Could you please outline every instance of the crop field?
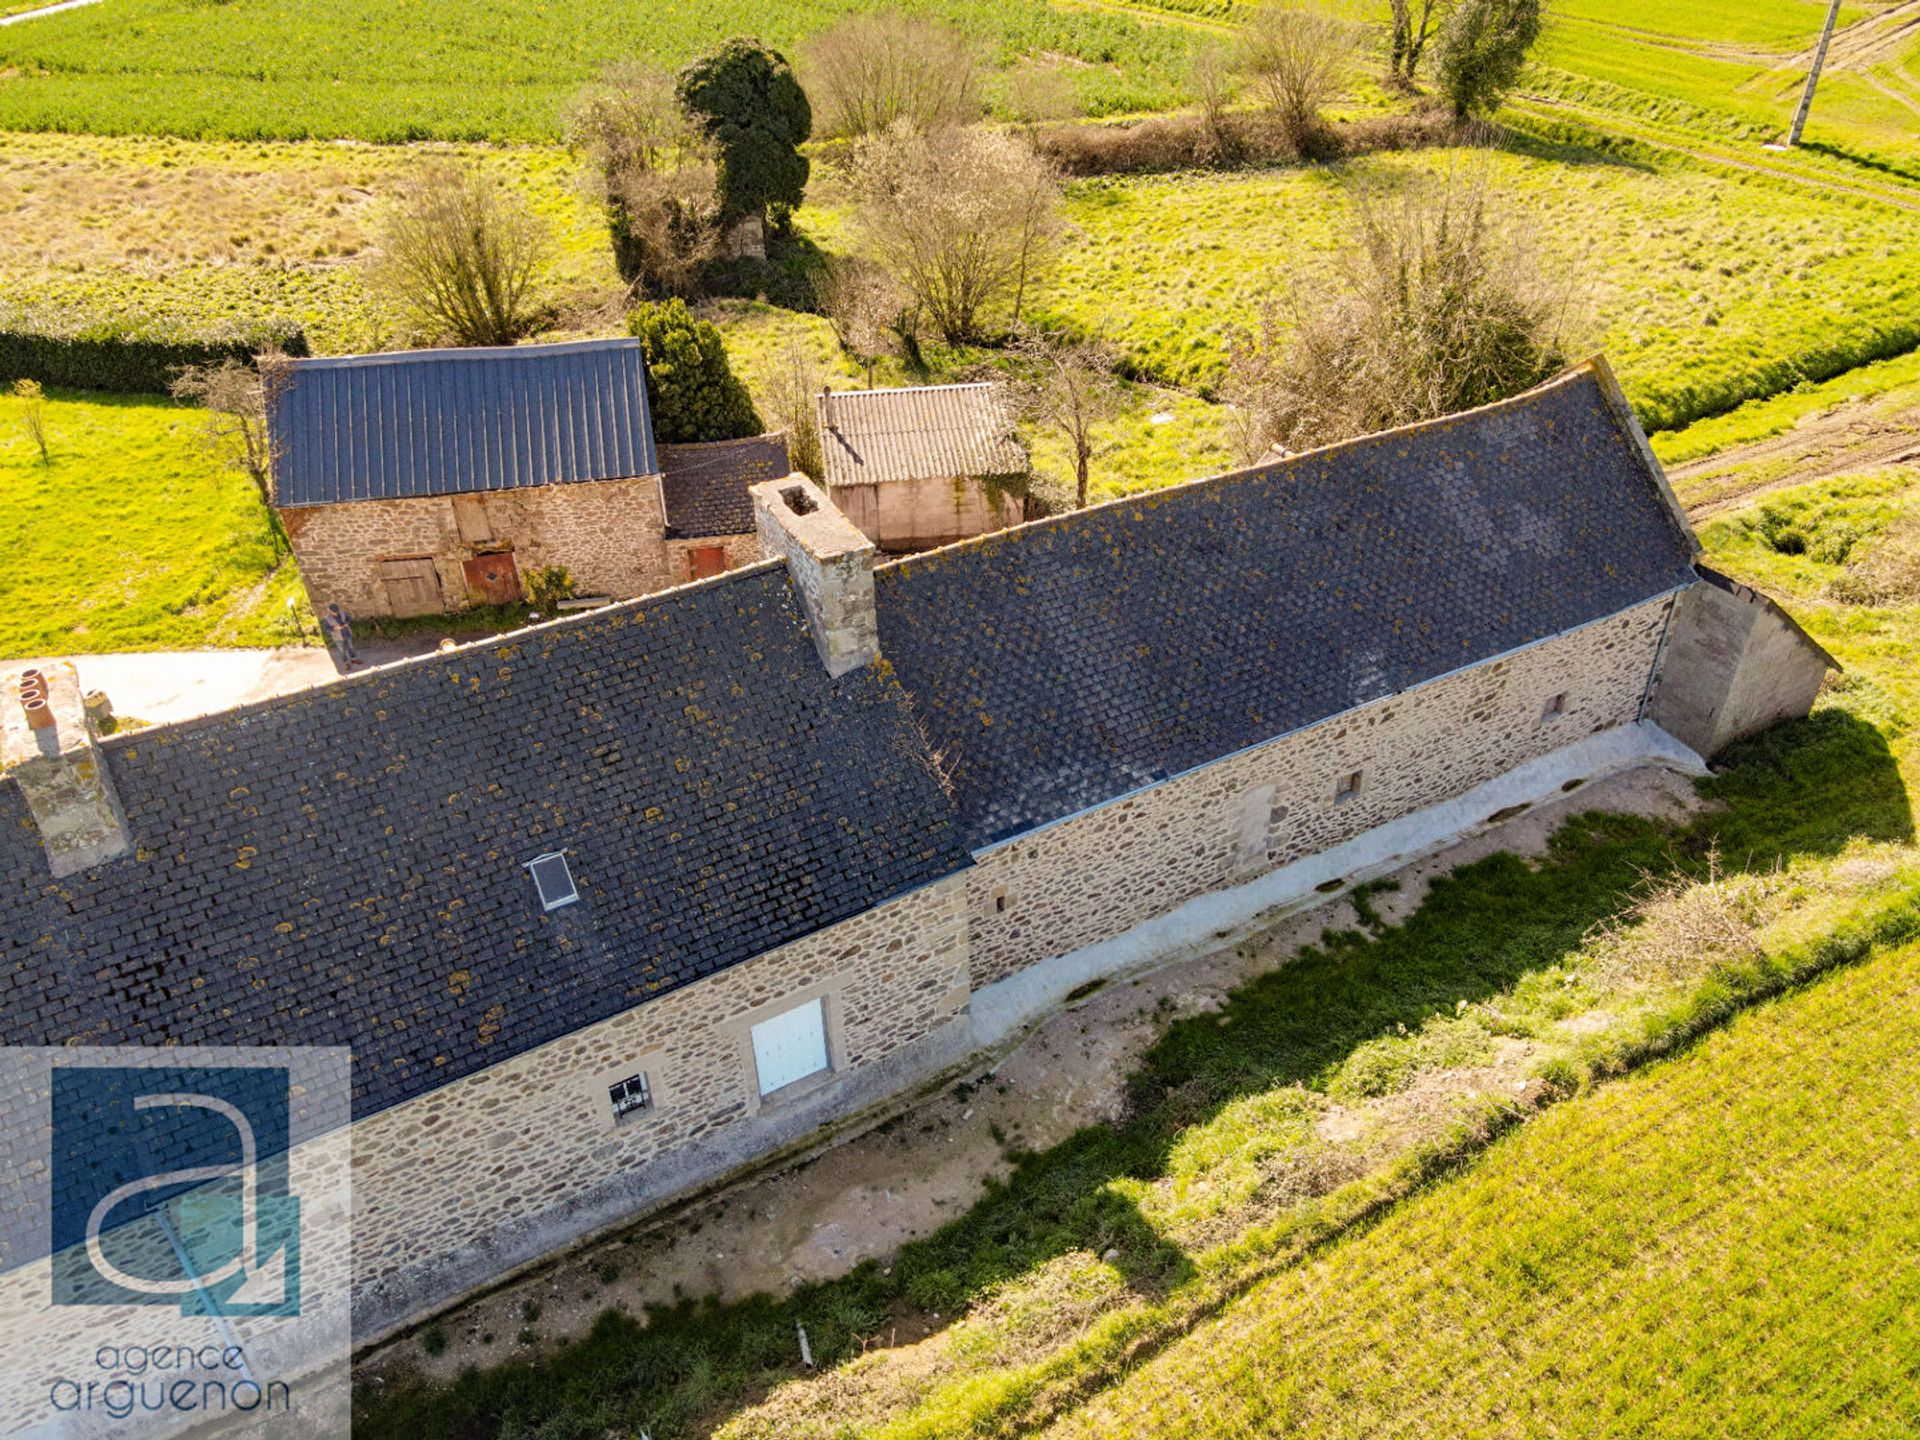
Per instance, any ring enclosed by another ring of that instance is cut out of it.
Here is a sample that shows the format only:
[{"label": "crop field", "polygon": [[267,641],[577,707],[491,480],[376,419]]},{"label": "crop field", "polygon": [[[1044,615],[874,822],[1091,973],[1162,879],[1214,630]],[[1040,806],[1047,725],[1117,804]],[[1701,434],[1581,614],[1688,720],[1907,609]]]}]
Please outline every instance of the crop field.
[{"label": "crop field", "polygon": [[304,613],[306,602],[291,563],[278,567],[268,514],[250,480],[219,468],[202,449],[203,413],[191,407],[145,398],[49,395],[45,416],[51,462],[43,465],[22,424],[17,401],[0,395],[0,658],[108,651],[300,643],[289,601]]},{"label": "crop field", "polygon": [[[181,5],[175,0],[115,0],[0,30],[0,129],[169,134],[194,137],[532,141],[557,139],[565,106],[584,80],[609,61],[634,55],[676,66],[732,34],[751,34],[788,48],[859,6],[852,0],[718,0],[700,5],[658,0],[608,8],[571,0],[531,7],[494,0],[422,0],[403,6],[372,0],[263,0],[243,6]],[[1064,8],[1039,0],[916,0],[908,8],[948,18],[980,36],[1003,67],[1025,58],[1065,70],[1083,109],[1095,114],[1158,108],[1177,102],[1190,31],[1098,8]]]},{"label": "crop field", "polygon": [[[1526,153],[1495,153],[1485,160],[1505,210],[1548,268],[1566,274],[1593,346],[1611,356],[1649,429],[1664,429],[1909,348],[1920,340],[1920,215],[1759,177],[1724,174],[1686,161],[1611,160],[1590,152],[1541,145]],[[1480,151],[1374,155],[1337,167],[1222,175],[1187,174],[1078,182],[1069,190],[1074,237],[1039,306],[1046,316],[1116,340],[1142,377],[1202,389],[1219,382],[1230,332],[1266,301],[1334,280],[1343,223],[1357,191],[1417,184],[1448,165],[1472,165]]]},{"label": "crop field", "polygon": [[1567,1106],[1498,1146],[1470,1175],[1438,1186],[1379,1225],[1270,1282],[1047,1433],[1049,1440],[1118,1435],[1208,1440],[1259,1435],[1493,1437],[1519,1433],[1657,1436],[1901,1436],[1920,1428],[1920,1267],[1920,1189],[1908,1180],[1920,1157],[1912,1097],[1920,1078],[1920,947],[1881,956],[1741,1019],[1681,1057]]}]

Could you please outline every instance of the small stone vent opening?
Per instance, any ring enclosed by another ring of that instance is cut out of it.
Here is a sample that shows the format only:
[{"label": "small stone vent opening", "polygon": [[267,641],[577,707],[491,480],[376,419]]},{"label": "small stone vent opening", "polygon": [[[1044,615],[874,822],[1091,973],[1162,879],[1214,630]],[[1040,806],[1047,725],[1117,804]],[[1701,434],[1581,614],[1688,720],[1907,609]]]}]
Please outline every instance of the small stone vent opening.
[{"label": "small stone vent opening", "polygon": [[804,516],[816,513],[819,507],[802,487],[795,485],[782,489],[780,495],[789,510],[798,515]]}]

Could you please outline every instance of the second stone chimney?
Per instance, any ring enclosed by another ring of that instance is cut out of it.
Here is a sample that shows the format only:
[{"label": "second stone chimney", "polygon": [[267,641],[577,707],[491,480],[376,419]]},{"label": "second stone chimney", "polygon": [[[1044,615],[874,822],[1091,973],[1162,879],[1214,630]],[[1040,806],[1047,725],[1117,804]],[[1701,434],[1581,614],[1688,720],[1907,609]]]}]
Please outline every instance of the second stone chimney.
[{"label": "second stone chimney", "polygon": [[876,659],[879,651],[873,572],[875,547],[808,477],[796,473],[782,480],[763,482],[750,487],[759,545],[763,558],[784,557],[801,598],[819,654],[830,675],[837,677]]},{"label": "second stone chimney", "polygon": [[52,874],[59,879],[131,853],[131,841],[105,760],[98,747],[75,670],[70,664],[52,664],[0,676],[0,769],[19,785],[39,830]]}]

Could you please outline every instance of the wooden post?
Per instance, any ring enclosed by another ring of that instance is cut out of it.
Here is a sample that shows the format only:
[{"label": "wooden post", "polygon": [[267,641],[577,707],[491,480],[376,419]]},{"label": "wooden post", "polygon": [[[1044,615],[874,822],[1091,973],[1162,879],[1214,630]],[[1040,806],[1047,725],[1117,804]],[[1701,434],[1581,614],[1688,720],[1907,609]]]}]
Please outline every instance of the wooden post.
[{"label": "wooden post", "polygon": [[1817,84],[1835,27],[1841,0],[1830,0],[1821,36],[1816,49],[1808,78],[1798,105],[1786,142],[1789,148],[1799,145]]}]

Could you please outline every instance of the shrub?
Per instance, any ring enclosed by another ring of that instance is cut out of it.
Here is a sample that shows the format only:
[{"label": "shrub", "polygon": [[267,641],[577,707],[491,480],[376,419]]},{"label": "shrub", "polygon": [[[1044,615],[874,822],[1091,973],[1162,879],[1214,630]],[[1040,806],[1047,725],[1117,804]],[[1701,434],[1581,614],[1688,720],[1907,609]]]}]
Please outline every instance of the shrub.
[{"label": "shrub", "polygon": [[1051,254],[1060,229],[1058,188],[1052,168],[1021,136],[971,127],[922,135],[899,130],[861,144],[848,167],[863,249],[922,310],[949,344],[977,343],[1003,316],[1017,322],[1027,289]]},{"label": "shrub", "polygon": [[1320,11],[1267,5],[1253,12],[1241,39],[1241,68],[1291,142],[1304,153],[1311,148],[1325,126],[1319,111],[1339,90],[1346,61],[1353,47],[1349,28],[1336,18]]},{"label": "shrub", "polygon": [[974,41],[946,24],[893,12],[850,17],[817,36],[805,49],[804,68],[808,91],[820,117],[819,132],[824,137],[855,138],[881,133],[900,123],[920,131],[967,123],[981,115],[980,56]]},{"label": "shrub", "polygon": [[1345,285],[1295,303],[1292,329],[1276,306],[1267,307],[1258,335],[1242,334],[1233,343],[1227,389],[1241,427],[1240,448],[1250,462],[1276,446],[1296,450],[1458,412],[1510,396],[1552,377],[1565,364],[1567,309],[1564,293],[1515,239],[1493,226],[1484,173],[1452,174],[1438,191],[1412,190],[1390,205],[1362,198],[1347,251]]},{"label": "shrub", "polygon": [[1491,114],[1517,83],[1524,64],[1543,27],[1541,0],[1459,0],[1442,27],[1438,42],[1438,87],[1457,117]]},{"label": "shrub", "polygon": [[727,221],[768,213],[778,229],[802,200],[810,164],[797,148],[812,135],[812,109],[788,62],[780,54],[751,39],[734,38],[714,53],[687,66],[678,76],[677,95],[684,109],[719,147],[719,189],[723,216]]},{"label": "shrub", "polygon": [[677,299],[637,306],[630,319],[630,330],[641,342],[647,367],[652,417],[657,438],[670,444],[742,438],[762,433],[763,426],[747,390],[731,369],[722,336],[712,323],[696,319],[683,301]]},{"label": "shrub", "polygon": [[443,1326],[435,1325],[423,1332],[420,1341],[422,1350],[429,1356],[436,1357],[444,1353],[448,1345],[448,1338]]},{"label": "shrub", "polygon": [[474,162],[463,165],[434,162],[410,178],[385,219],[371,277],[409,315],[418,336],[469,346],[510,345],[539,328],[535,291],[549,265],[552,238],[521,195],[504,188],[491,171]]},{"label": "shrub", "polygon": [[1920,599],[1920,512],[1903,511],[1880,535],[1869,540],[1856,541],[1841,573],[1830,582],[1828,589],[1835,598],[1851,604],[1878,605],[1908,604]]},{"label": "shrub", "polygon": [[50,386],[167,395],[179,373],[190,368],[232,362],[251,364],[259,353],[276,350],[293,357],[310,352],[305,332],[291,321],[273,320],[251,324],[198,327],[136,313],[100,318],[46,308],[0,307],[0,385],[25,378]]},{"label": "shrub", "polygon": [[42,386],[35,380],[23,378],[15,382],[10,392],[18,410],[22,427],[37,450],[42,464],[50,464],[50,454],[45,422],[45,399]]},{"label": "shrub", "polygon": [[561,601],[573,598],[575,594],[575,582],[568,568],[561,566],[531,567],[522,572],[522,585],[527,605],[542,612],[550,612],[557,608]]}]

